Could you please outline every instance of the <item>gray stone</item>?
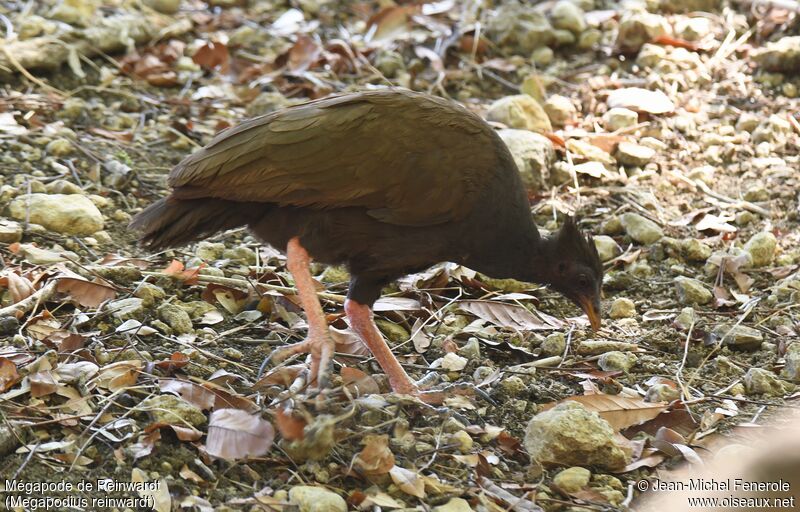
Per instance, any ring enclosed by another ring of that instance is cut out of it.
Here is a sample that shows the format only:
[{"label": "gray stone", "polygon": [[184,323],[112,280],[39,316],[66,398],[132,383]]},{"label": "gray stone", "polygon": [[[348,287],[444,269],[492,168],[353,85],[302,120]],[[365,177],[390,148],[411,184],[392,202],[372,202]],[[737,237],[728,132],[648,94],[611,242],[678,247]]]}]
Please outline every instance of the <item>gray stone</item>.
[{"label": "gray stone", "polygon": [[626,373],[637,363],[638,359],[634,353],[617,351],[612,351],[602,354],[598,360],[598,366],[604,371],[621,371]]},{"label": "gray stone", "polygon": [[680,18],[675,23],[675,27],[676,35],[681,38],[690,41],[696,41],[701,39],[712,32],[712,21],[708,18],[702,17]]},{"label": "gray stone", "polygon": [[134,296],[142,299],[144,307],[153,307],[166,297],[166,292],[160,287],[148,282],[144,282],[137,286],[134,292]]},{"label": "gray stone", "polygon": [[792,128],[790,123],[776,114],[772,114],[766,119],[761,122],[752,133],[752,142],[755,144],[766,142],[770,143],[776,149],[786,146],[788,138],[792,135]]},{"label": "gray stone", "polygon": [[617,444],[614,431],[607,421],[599,417],[597,413],[588,411],[582,404],[572,401],[566,401],[533,417],[528,424],[525,432],[524,445],[529,455],[538,462],[563,465],[578,465],[597,466],[603,468],[617,468],[625,466],[631,460],[631,449]]},{"label": "gray stone", "polygon": [[623,17],[619,26],[617,38],[617,45],[622,51],[632,53],[637,52],[645,44],[661,36],[668,35],[671,31],[668,21],[662,16],[645,12],[631,12]]},{"label": "gray stone", "polygon": [[193,332],[193,328],[191,319],[188,313],[184,309],[177,305],[173,304],[164,304],[157,309],[158,316],[172,329],[175,334],[185,334]]},{"label": "gray stone", "polygon": [[578,112],[570,99],[564,96],[558,95],[551,95],[546,101],[543,107],[552,124],[556,126],[563,126],[574,120]]},{"label": "gray stone", "polygon": [[533,9],[531,5],[512,2],[502,3],[496,10],[494,15],[487,20],[487,33],[496,44],[501,47],[508,47],[522,54],[529,54],[539,47],[552,44],[555,38],[554,29],[544,13]]},{"label": "gray stone", "polygon": [[708,304],[713,298],[712,292],[701,282],[696,279],[681,276],[675,279],[676,289],[678,296],[678,300],[683,304],[694,304],[701,305]]},{"label": "gray stone", "polygon": [[692,307],[684,307],[681,311],[675,318],[673,321],[673,325],[677,328],[684,331],[688,331],[688,330],[692,324],[696,324],[698,321],[698,315]]},{"label": "gray stone", "polygon": [[563,470],[556,474],[553,479],[553,483],[566,493],[575,493],[587,487],[591,478],[591,471],[582,467],[574,466]]},{"label": "gray stone", "polygon": [[624,214],[619,217],[620,222],[627,234],[635,241],[646,245],[654,243],[663,237],[663,231],[656,223],[638,214],[629,212]]},{"label": "gray stone", "polygon": [[783,372],[783,377],[791,381],[800,381],[800,342],[795,342],[790,344],[786,350],[785,357],[785,366]]},{"label": "gray stone", "polygon": [[652,148],[631,142],[623,141],[618,144],[615,154],[617,161],[624,165],[643,167],[652,160],[656,153]]},{"label": "gray stone", "polygon": [[566,348],[566,339],[564,333],[552,333],[545,338],[540,346],[543,355],[550,357],[551,356],[561,356],[564,352]]},{"label": "gray stone", "polygon": [[289,491],[289,503],[299,508],[299,512],[347,512],[347,505],[344,499],[336,493],[322,487],[312,486],[294,486]]},{"label": "gray stone", "polygon": [[752,58],[766,71],[781,72],[796,72],[800,67],[800,36],[791,36],[789,37],[784,37],[774,42],[769,42],[761,49],[756,51]]},{"label": "gray stone", "polygon": [[4,218],[0,218],[0,243],[10,244],[12,243],[19,242],[22,238],[23,231],[22,226],[20,223]]},{"label": "gray stone", "polygon": [[554,56],[554,51],[550,47],[546,46],[541,47],[537,48],[532,52],[531,59],[536,65],[541,66],[546,66],[553,62]]},{"label": "gray stone", "polygon": [[636,125],[638,122],[638,113],[627,108],[620,107],[616,107],[608,110],[603,116],[607,130],[614,131]]},{"label": "gray stone", "polygon": [[58,138],[49,142],[45,148],[48,154],[58,157],[68,156],[74,152],[75,148],[72,142],[65,138]]},{"label": "gray stone", "polygon": [[645,399],[646,402],[670,402],[679,398],[680,398],[680,394],[679,390],[672,386],[662,383],[653,385],[649,388],[646,394]]},{"label": "gray stone", "polygon": [[587,27],[583,10],[576,4],[568,0],[559,0],[553,7],[550,13],[553,26],[559,29],[567,30],[575,34],[579,34],[584,31]]},{"label": "gray stone", "polygon": [[200,241],[197,245],[195,252],[195,255],[199,258],[206,261],[213,261],[221,259],[222,255],[225,250],[225,245],[222,243],[216,243],[205,241]]},{"label": "gray stone", "polygon": [[45,191],[49,194],[83,194],[84,192],[78,185],[67,180],[59,179],[60,180],[55,180],[45,185]]},{"label": "gray stone", "polygon": [[628,318],[636,317],[636,308],[634,302],[628,298],[620,297],[622,298],[616,298],[613,302],[609,312],[609,317],[613,319]]},{"label": "gray stone", "polygon": [[648,43],[643,45],[638,54],[636,60],[636,62],[639,66],[647,68],[647,67],[652,68],[667,60],[667,51],[663,46],[655,44]]},{"label": "gray stone", "polygon": [[599,235],[592,237],[599,256],[602,262],[608,261],[619,255],[622,251],[621,249],[614,239],[606,235]]},{"label": "gray stone", "polygon": [[540,132],[549,132],[553,130],[549,119],[546,113],[540,104],[531,96],[521,94],[509,96],[496,100],[489,108],[487,115],[488,120],[502,123],[511,128],[522,129]]},{"label": "gray stone", "polygon": [[713,329],[711,335],[714,340],[718,340],[723,339],[725,345],[733,349],[754,351],[759,349],[763,341],[763,334],[759,331],[753,328],[741,325],[736,326],[725,324],[721,324]]},{"label": "gray stone", "polygon": [[79,235],[89,235],[103,229],[103,217],[101,213],[90,199],[82,195],[74,194],[55,194],[51,195],[39,193],[19,196],[10,203],[9,210],[12,217],[19,220],[25,220],[29,213],[28,221],[44,226],[46,229],[60,233]]},{"label": "gray stone", "polygon": [[467,342],[464,346],[460,348],[459,353],[464,357],[469,360],[474,361],[480,359],[481,355],[480,347],[480,343],[478,339],[474,337],[470,337]]},{"label": "gray stone", "polygon": [[555,152],[552,142],[544,136],[527,130],[511,129],[504,129],[497,132],[510,151],[526,187],[540,190],[548,188],[550,184],[549,168],[556,158]]},{"label": "gray stone", "polygon": [[245,265],[254,265],[257,260],[255,251],[245,246],[238,246],[231,249],[225,249],[223,252],[223,258]]},{"label": "gray stone", "polygon": [[111,311],[112,316],[121,321],[124,321],[130,319],[140,319],[144,314],[144,309],[143,300],[135,297],[120,299],[108,303],[106,307],[108,311]]},{"label": "gray stone", "polygon": [[746,372],[744,378],[745,388],[748,395],[763,395],[779,397],[784,395],[787,390],[783,383],[770,371],[760,368],[752,368]]},{"label": "gray stone", "polygon": [[188,424],[194,427],[200,427],[206,423],[206,416],[199,408],[176,396],[168,394],[152,396],[144,401],[137,407],[141,410],[148,412],[153,416],[154,422],[179,425],[184,426]]},{"label": "gray stone", "polygon": [[499,389],[505,396],[512,397],[520,397],[527,393],[527,386],[521,377],[514,375],[504,379],[499,383]]},{"label": "gray stone", "polygon": [[766,266],[772,263],[777,246],[777,238],[770,232],[762,232],[756,234],[748,240],[744,247],[745,251],[750,254],[753,267],[759,267]]},{"label": "gray stone", "polygon": [[690,238],[682,240],[681,245],[681,251],[685,259],[689,261],[693,261],[704,262],[711,256],[712,250],[709,246],[697,239]]}]

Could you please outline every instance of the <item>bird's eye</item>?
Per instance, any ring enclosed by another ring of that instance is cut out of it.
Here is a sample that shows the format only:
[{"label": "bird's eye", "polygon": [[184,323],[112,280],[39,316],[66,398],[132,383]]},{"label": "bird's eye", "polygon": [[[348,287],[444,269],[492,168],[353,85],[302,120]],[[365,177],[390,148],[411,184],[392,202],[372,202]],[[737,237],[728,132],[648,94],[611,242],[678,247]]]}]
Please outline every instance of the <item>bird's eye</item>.
[{"label": "bird's eye", "polygon": [[589,282],[588,277],[582,274],[578,276],[577,282],[580,287],[584,287],[584,288],[589,286]]}]

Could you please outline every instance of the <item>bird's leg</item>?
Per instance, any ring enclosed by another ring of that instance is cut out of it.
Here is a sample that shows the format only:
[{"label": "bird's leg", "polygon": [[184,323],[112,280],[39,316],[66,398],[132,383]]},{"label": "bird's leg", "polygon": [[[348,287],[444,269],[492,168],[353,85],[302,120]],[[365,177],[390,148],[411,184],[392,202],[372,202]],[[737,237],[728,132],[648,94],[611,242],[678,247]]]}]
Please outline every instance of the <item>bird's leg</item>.
[{"label": "bird's leg", "polygon": [[398,393],[414,395],[424,402],[431,404],[442,404],[447,397],[455,394],[472,395],[478,395],[490,402],[494,403],[485,392],[468,383],[451,385],[439,390],[421,390],[417,384],[412,381],[393,354],[373,320],[373,313],[370,307],[348,298],[345,302],[345,311],[351,326],[366,344],[385,373],[393,390]]},{"label": "bird's leg", "polygon": [[407,394],[419,394],[419,389],[411,380],[394,355],[381,334],[373,320],[373,313],[370,307],[350,299],[346,299],[344,308],[351,327],[355,330],[367,346],[386,375],[393,390],[398,393]]},{"label": "bird's leg", "polygon": [[301,305],[306,315],[308,327],[308,335],[304,341],[276,349],[270,357],[275,360],[280,361],[294,354],[307,353],[311,355],[311,366],[309,384],[316,383],[319,388],[324,389],[330,385],[330,374],[335,345],[329,333],[325,316],[315,290],[314,281],[311,275],[309,266],[311,258],[307,251],[301,245],[298,238],[294,237],[287,244],[287,267],[294,279]]}]

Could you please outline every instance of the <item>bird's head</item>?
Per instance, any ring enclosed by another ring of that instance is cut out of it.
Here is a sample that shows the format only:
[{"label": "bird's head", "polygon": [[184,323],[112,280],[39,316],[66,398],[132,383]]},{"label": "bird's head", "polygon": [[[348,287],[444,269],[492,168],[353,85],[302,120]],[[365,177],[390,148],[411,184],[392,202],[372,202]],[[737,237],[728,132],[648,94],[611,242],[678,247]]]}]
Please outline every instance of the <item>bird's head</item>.
[{"label": "bird's head", "polygon": [[584,236],[578,228],[574,219],[569,217],[558,232],[553,234],[548,240],[548,244],[550,251],[549,258],[553,263],[550,269],[548,279],[551,286],[578,305],[588,315],[593,330],[598,330],[601,325],[601,308],[600,303],[603,274],[603,267],[593,240],[591,236]]}]

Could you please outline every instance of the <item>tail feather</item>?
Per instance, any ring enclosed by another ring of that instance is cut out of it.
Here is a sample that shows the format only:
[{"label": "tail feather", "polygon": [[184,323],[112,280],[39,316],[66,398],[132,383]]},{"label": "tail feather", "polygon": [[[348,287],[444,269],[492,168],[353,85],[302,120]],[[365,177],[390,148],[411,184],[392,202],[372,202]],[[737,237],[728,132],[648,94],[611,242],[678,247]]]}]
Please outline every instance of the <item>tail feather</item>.
[{"label": "tail feather", "polygon": [[131,229],[141,230],[140,242],[152,249],[161,249],[178,246],[202,239],[221,231],[238,227],[247,224],[258,210],[253,204],[206,198],[201,199],[183,200],[167,197],[152,204],[133,218],[129,225]]}]

